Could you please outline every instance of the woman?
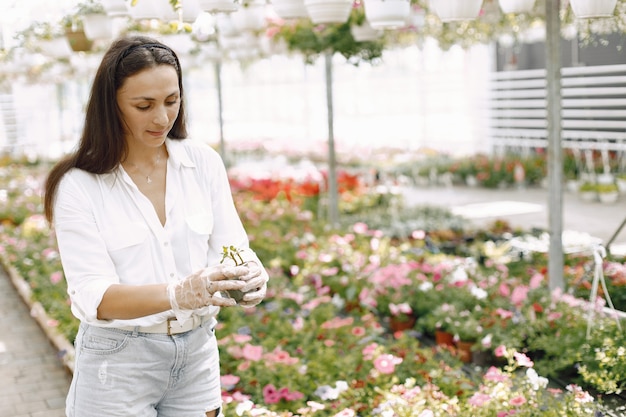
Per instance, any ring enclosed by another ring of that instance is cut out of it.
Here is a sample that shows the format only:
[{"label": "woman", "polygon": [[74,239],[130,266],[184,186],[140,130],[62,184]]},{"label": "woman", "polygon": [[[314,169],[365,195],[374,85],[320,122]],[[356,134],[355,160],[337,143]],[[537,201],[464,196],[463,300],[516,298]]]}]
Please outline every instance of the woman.
[{"label": "woman", "polygon": [[[105,54],[94,79],[87,107],[84,128],[77,150],[55,166],[48,176],[45,189],[45,214],[55,229],[73,313],[81,322],[76,341],[76,363],[66,409],[68,417],[131,416],[188,417],[221,415],[218,350],[213,331],[219,307],[254,306],[264,299],[268,277],[260,261],[248,245],[248,239],[233,203],[225,168],[218,154],[208,146],[186,139],[184,96],[180,64],[174,52],[164,44],[147,37],[133,37],[116,40]],[[240,250],[245,265],[222,264],[223,248],[232,246]],[[221,296],[229,290],[240,290],[245,294],[240,301]]]}]

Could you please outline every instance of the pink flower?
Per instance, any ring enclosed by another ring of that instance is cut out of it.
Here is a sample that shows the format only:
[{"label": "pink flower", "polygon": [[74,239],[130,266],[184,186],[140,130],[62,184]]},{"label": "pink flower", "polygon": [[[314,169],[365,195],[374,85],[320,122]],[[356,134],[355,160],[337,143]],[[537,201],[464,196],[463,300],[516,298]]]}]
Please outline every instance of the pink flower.
[{"label": "pink flower", "polygon": [[544,279],[544,276],[541,274],[537,273],[532,276],[530,282],[530,289],[535,289],[540,287]]},{"label": "pink flower", "polygon": [[508,286],[506,284],[502,283],[501,283],[499,287],[499,294],[504,297],[508,297],[510,294],[510,290]]},{"label": "pink flower", "polygon": [[529,367],[529,368],[534,366],[534,364],[532,360],[526,355],[522,353],[516,352],[515,351],[514,356],[518,365],[521,366]]},{"label": "pink flower", "polygon": [[304,321],[302,317],[298,317],[293,321],[292,325],[294,330],[297,331],[302,330],[304,326]]},{"label": "pink flower", "polygon": [[511,300],[512,304],[517,305],[521,305],[526,299],[528,294],[529,288],[526,286],[517,286],[513,291],[511,295]]},{"label": "pink flower", "polygon": [[239,377],[234,375],[229,374],[227,375],[223,375],[220,377],[220,381],[222,386],[224,390],[228,391],[232,390],[239,381],[240,379]]},{"label": "pink flower", "polygon": [[476,407],[481,407],[485,404],[489,402],[492,398],[488,395],[483,393],[478,392],[473,394],[471,398],[469,398],[468,403]]},{"label": "pink flower", "polygon": [[353,336],[364,336],[366,333],[366,331],[364,327],[360,326],[357,326],[353,328],[351,332]]},{"label": "pink flower", "polygon": [[506,319],[513,317],[513,312],[511,311],[500,308],[496,308],[495,313],[500,317]]},{"label": "pink flower", "polygon": [[368,227],[366,223],[360,222],[356,222],[353,227],[353,231],[358,234],[366,234],[368,231]]},{"label": "pink flower", "polygon": [[494,355],[497,357],[502,357],[506,355],[506,347],[503,345],[499,345],[494,351]]},{"label": "pink flower", "polygon": [[234,341],[237,343],[244,343],[249,341],[253,338],[249,335],[239,334],[235,334],[232,336]]},{"label": "pink flower", "polygon": [[412,310],[409,304],[405,302],[397,305],[392,303],[389,304],[390,313],[395,316],[401,314],[401,313],[406,314],[412,314]]},{"label": "pink flower", "polygon": [[560,312],[552,312],[547,315],[548,322],[549,321],[554,321],[562,317],[564,315]]},{"label": "pink flower", "polygon": [[395,365],[402,363],[402,358],[396,357],[392,355],[388,354],[384,354],[377,357],[374,361],[374,366],[380,373],[385,374],[392,374],[395,370]]},{"label": "pink flower", "polygon": [[275,404],[279,402],[281,398],[279,392],[273,384],[267,384],[263,389],[263,393],[264,401],[268,404]]},{"label": "pink flower", "polygon": [[338,413],[333,416],[334,417],[354,417],[356,416],[356,412],[353,410],[349,408],[347,409],[345,409]]},{"label": "pink flower", "polygon": [[485,380],[490,381],[499,382],[503,382],[507,380],[507,376],[502,373],[497,367],[491,366],[485,374],[484,377]]},{"label": "pink flower", "polygon": [[371,343],[364,348],[362,350],[362,354],[365,360],[369,360],[373,358],[373,354],[374,354],[378,346],[379,345],[375,343]]},{"label": "pink flower", "polygon": [[262,358],[263,348],[262,346],[255,346],[248,344],[246,344],[243,348],[242,355],[243,353],[243,358],[246,359],[253,361],[258,361]]},{"label": "pink flower", "polygon": [[518,396],[516,397],[515,397],[510,400],[510,404],[514,406],[520,406],[526,403],[526,399],[522,396]]},{"label": "pink flower", "polygon": [[52,284],[56,284],[60,282],[63,278],[63,273],[58,271],[53,273],[50,276],[50,280]]}]

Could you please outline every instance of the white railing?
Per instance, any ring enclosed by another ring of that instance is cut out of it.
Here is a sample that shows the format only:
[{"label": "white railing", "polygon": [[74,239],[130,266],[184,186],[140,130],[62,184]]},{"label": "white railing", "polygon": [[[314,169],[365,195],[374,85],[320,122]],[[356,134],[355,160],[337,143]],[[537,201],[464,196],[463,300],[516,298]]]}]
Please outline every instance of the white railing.
[{"label": "white railing", "polygon": [[[562,120],[561,134],[563,147],[582,150],[626,151],[626,65],[606,65],[602,66],[576,67],[563,68],[561,72]],[[546,69],[532,70],[493,72],[490,77],[489,128],[492,143],[496,148],[547,147],[547,128]]]}]

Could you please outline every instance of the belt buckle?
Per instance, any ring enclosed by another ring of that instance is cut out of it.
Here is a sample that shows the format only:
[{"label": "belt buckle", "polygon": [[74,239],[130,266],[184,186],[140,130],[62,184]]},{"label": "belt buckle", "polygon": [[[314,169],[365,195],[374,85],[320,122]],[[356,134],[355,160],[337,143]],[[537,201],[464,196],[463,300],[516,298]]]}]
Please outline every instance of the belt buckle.
[{"label": "belt buckle", "polygon": [[171,332],[172,328],[171,322],[177,319],[175,317],[171,317],[166,320],[167,326],[167,334],[168,336],[172,336],[174,334]]}]

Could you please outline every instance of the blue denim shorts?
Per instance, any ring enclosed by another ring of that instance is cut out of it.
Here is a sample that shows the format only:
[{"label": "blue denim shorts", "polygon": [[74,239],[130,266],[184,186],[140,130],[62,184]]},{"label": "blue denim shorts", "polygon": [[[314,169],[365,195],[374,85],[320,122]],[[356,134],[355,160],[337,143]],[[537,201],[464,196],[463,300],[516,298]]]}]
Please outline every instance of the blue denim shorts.
[{"label": "blue denim shorts", "polygon": [[66,402],[66,416],[71,417],[182,417],[206,417],[206,412],[221,408],[221,392],[218,348],[214,332],[214,319],[191,331],[175,335],[155,334],[81,324],[75,342],[76,353],[74,374]]}]

